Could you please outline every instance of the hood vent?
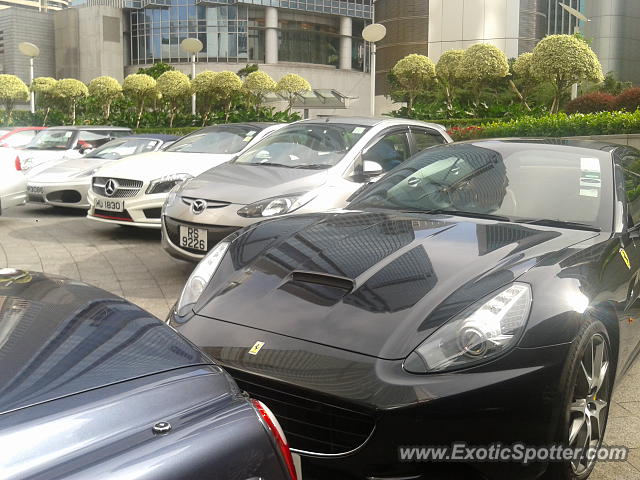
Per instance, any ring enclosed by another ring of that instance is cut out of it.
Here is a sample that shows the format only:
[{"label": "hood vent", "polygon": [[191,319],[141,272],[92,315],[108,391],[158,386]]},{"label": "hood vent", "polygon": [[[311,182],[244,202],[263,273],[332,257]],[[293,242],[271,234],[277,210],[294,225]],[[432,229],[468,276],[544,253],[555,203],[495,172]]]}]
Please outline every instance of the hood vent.
[{"label": "hood vent", "polygon": [[350,292],[354,289],[355,283],[353,280],[346,277],[342,277],[324,273],[300,271],[295,271],[291,273],[291,280],[295,282],[315,284],[337,288],[345,291]]}]

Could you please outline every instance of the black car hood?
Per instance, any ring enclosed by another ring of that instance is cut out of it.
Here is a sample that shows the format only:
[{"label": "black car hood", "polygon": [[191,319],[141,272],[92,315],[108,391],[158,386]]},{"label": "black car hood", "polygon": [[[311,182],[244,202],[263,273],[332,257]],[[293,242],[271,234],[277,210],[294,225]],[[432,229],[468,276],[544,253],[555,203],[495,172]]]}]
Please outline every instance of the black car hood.
[{"label": "black car hood", "polygon": [[472,302],[515,279],[548,255],[596,235],[592,232],[541,227],[501,222],[462,219],[458,217],[380,212],[344,212],[332,214],[296,215],[260,224],[237,238],[195,311],[200,315],[385,359],[403,359],[436,328]]},{"label": "black car hood", "polygon": [[105,291],[63,278],[7,269],[0,269],[0,414],[62,397],[135,378],[192,365],[212,364],[210,360],[179,335],[159,320],[138,307]]},{"label": "black car hood", "polygon": [[288,194],[305,193],[321,186],[328,180],[327,172],[323,170],[296,169],[280,167],[227,163],[211,169],[185,184],[180,194],[185,197],[222,201],[237,204],[248,204],[272,197]]}]

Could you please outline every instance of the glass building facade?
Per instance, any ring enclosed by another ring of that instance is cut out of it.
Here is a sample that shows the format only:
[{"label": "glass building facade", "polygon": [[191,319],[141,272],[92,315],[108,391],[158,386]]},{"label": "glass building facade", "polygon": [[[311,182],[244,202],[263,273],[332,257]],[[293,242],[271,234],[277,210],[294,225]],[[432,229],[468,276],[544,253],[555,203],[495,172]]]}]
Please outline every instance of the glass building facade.
[{"label": "glass building facade", "polygon": [[205,62],[264,63],[267,25],[266,13],[268,7],[277,7],[278,61],[338,66],[341,34],[340,27],[341,17],[350,17],[352,44],[352,69],[365,70],[366,51],[361,36],[363,28],[371,21],[373,0],[143,0],[138,4],[128,2],[130,21],[130,65],[141,65],[160,61],[167,62],[186,62],[190,60],[188,54],[179,47],[184,38],[196,37],[202,41],[204,48],[198,55],[198,61]]}]

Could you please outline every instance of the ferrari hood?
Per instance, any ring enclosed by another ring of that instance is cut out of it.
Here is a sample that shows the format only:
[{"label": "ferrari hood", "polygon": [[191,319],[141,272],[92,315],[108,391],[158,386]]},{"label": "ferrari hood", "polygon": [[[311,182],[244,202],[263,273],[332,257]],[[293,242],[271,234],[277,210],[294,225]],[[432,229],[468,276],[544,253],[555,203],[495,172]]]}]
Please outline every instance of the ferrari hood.
[{"label": "ferrari hood", "polygon": [[110,163],[96,172],[94,176],[119,178],[134,179],[144,181],[150,181],[168,175],[184,173],[196,176],[207,170],[231,159],[234,155],[209,154],[159,151],[161,152],[150,152],[131,156]]},{"label": "ferrari hood", "polygon": [[82,157],[75,159],[65,159],[57,161],[48,162],[33,169],[30,173],[30,180],[34,182],[57,182],[72,181],[82,176],[89,176],[94,171],[113,161],[96,158],[90,158]]},{"label": "ferrari hood", "polygon": [[102,290],[59,277],[8,269],[0,269],[0,414],[74,394],[127,380],[186,366],[212,363],[189,343],[159,320],[138,307]]},{"label": "ferrari hood", "polygon": [[232,163],[228,163],[207,171],[187,183],[181,191],[181,196],[228,202],[236,204],[248,204],[268,198],[293,193],[305,193],[321,186],[327,181],[327,171],[284,168],[255,165],[243,165]]},{"label": "ferrari hood", "polygon": [[[344,212],[332,214],[290,216],[261,224],[248,230],[233,242],[225,259],[196,308],[196,312],[200,315],[380,358],[397,359],[404,358],[435,329],[467,305],[498,288],[511,282],[547,255],[594,236],[594,232],[538,227],[527,225],[421,214]],[[216,345],[213,337],[210,342],[204,345]]]}]

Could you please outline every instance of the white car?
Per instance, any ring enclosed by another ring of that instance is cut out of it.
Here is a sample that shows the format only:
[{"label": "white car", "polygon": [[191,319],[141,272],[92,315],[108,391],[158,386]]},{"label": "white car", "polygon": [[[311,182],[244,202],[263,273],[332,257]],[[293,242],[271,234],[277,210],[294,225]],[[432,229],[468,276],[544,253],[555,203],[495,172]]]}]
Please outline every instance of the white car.
[{"label": "white car", "polygon": [[184,181],[232,159],[237,154],[274,131],[284,126],[284,124],[260,123],[244,123],[212,126],[204,128],[182,138],[163,151],[132,156],[112,163],[98,170],[92,178],[92,186],[87,195],[89,205],[88,218],[103,222],[147,228],[161,229],[161,212],[163,205],[171,190]]},{"label": "white car", "polygon": [[8,148],[0,150],[0,161],[14,160],[18,157],[22,169],[28,177],[29,170],[36,166],[46,162],[68,158],[79,158],[93,149],[115,138],[132,134],[131,129],[123,127],[103,126],[66,126],[62,127],[51,127],[40,131],[31,142],[24,146],[16,149]]},{"label": "white car", "polygon": [[5,159],[0,160],[0,216],[5,208],[24,204],[26,201],[26,187],[27,183],[25,175],[20,170],[20,164],[16,161],[9,161]]}]

